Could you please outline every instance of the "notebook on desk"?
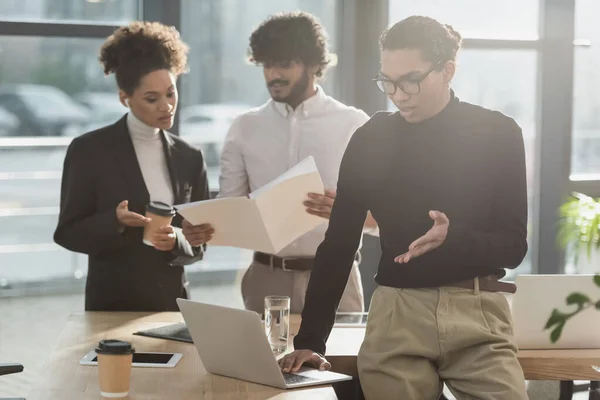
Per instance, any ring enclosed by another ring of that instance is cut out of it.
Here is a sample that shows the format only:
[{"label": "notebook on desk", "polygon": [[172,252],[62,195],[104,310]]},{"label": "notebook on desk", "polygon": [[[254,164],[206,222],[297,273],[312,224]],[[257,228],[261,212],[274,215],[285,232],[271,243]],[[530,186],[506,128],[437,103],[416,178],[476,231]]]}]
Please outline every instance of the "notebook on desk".
[{"label": "notebook on desk", "polygon": [[185,323],[178,323],[156,328],[140,331],[133,333],[136,335],[157,338],[178,341],[190,343],[193,343],[192,339]]}]

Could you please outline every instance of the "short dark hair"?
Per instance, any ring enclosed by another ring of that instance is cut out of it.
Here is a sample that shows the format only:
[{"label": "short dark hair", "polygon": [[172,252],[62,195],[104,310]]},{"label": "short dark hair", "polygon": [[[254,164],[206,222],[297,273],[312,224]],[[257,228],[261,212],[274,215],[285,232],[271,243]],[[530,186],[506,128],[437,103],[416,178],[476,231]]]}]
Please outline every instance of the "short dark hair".
[{"label": "short dark hair", "polygon": [[324,28],[314,16],[305,12],[293,12],[289,13],[279,13],[271,16],[258,27],[250,36],[250,46],[248,52],[249,60],[255,64],[282,63],[293,61],[299,61],[308,66],[319,66],[316,76],[321,77],[330,62],[327,46],[328,37]]},{"label": "short dark hair", "polygon": [[189,48],[181,39],[179,33],[174,27],[170,27],[157,22],[146,22],[134,21],[128,25],[118,28],[103,44],[100,51],[99,59],[104,68],[104,74],[115,73],[118,87],[130,95],[138,86],[142,77],[147,74],[156,70],[167,69],[177,76],[186,71],[187,67],[187,55]]},{"label": "short dark hair", "polygon": [[455,60],[457,53],[461,46],[462,37],[451,25],[443,24],[430,17],[422,16],[411,16],[395,24],[383,32],[380,41],[380,50],[387,50],[417,49],[422,51],[423,58],[427,61],[434,63],[445,63],[446,61]]}]

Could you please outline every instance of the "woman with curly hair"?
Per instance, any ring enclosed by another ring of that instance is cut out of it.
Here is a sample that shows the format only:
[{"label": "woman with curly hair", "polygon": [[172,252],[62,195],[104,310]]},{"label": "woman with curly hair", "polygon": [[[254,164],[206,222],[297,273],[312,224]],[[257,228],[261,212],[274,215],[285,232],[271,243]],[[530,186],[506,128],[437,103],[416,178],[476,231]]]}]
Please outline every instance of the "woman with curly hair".
[{"label": "woman with curly hair", "polygon": [[131,110],[117,122],[74,139],[67,150],[63,171],[59,221],[54,236],[56,242],[67,249],[89,255],[89,265],[85,297],[85,310],[101,311],[177,311],[176,298],[188,296],[183,266],[202,259],[203,243],[190,244],[182,233],[180,217],[176,216],[171,225],[163,226],[147,241],[143,242],[143,228],[151,221],[143,215],[150,201],[171,205],[206,199],[210,196],[202,153],[166,130],[172,127],[178,100],[176,78],[187,69],[187,47],[175,29],[155,22],[134,22],[116,30],[101,47],[99,58],[106,74],[115,73],[120,101]]}]

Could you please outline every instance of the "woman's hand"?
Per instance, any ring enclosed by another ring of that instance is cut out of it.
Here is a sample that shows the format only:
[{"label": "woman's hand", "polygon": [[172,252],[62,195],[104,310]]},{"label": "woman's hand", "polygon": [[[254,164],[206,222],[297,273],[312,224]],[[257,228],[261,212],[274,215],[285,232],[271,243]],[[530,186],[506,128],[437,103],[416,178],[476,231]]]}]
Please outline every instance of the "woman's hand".
[{"label": "woman's hand", "polygon": [[134,212],[128,210],[128,201],[124,200],[118,205],[116,209],[116,213],[117,219],[120,225],[124,227],[142,227],[146,225],[151,220],[144,216]]},{"label": "woman's hand", "polygon": [[167,226],[163,226],[155,233],[152,238],[152,243],[157,250],[164,251],[171,251],[175,247],[176,241],[176,235],[173,227],[169,225]]}]

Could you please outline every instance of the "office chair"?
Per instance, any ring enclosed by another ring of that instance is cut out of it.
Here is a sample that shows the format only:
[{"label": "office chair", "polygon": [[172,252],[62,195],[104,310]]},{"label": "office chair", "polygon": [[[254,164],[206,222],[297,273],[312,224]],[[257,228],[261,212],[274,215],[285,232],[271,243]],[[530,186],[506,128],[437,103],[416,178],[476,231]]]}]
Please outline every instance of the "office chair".
[{"label": "office chair", "polygon": [[[19,364],[0,364],[0,376],[5,375],[22,372],[24,368],[23,365]],[[2,398],[1,400],[24,400],[26,399],[20,398]]]}]

